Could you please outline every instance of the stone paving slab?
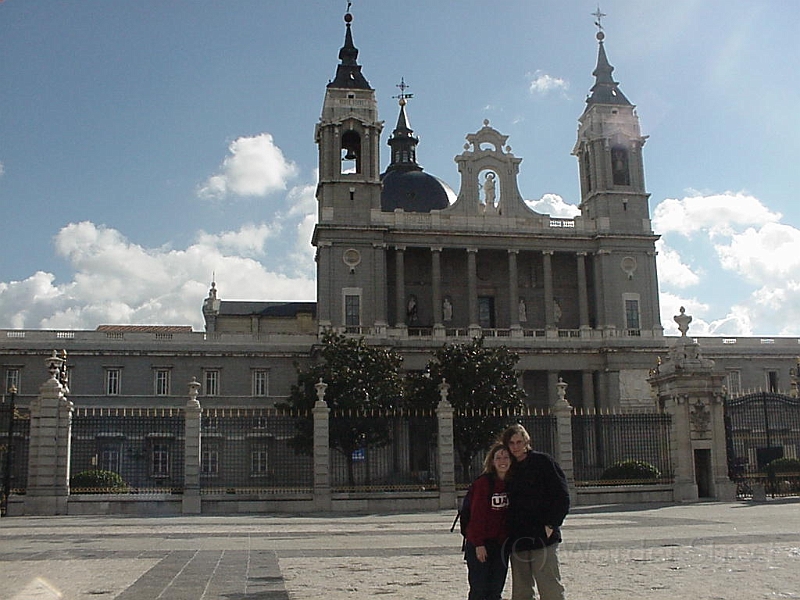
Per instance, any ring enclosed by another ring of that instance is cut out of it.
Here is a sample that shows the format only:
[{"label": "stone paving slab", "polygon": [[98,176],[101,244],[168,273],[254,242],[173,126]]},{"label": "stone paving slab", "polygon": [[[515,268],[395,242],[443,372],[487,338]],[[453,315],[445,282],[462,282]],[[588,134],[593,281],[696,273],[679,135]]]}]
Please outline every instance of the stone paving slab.
[{"label": "stone paving slab", "polygon": [[[162,517],[13,517],[0,519],[0,600],[107,599],[132,600],[303,600],[314,599],[335,600],[380,597],[414,600],[464,599],[467,593],[466,570],[460,551],[460,535],[449,532],[453,511],[371,515],[282,515]],[[579,507],[567,518],[560,554],[569,598],[616,600],[646,598],[690,598],[694,600],[763,599],[800,599],[800,499],[752,503],[701,503],[695,504]]]}]

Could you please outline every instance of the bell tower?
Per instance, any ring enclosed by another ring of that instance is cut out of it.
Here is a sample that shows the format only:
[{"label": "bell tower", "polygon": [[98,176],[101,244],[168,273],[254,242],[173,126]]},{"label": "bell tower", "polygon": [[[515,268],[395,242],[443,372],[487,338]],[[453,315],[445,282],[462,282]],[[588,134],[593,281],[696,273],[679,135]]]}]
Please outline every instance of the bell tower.
[{"label": "bell tower", "polygon": [[345,42],[339,53],[340,63],[337,67],[336,76],[327,86],[321,117],[316,127],[315,135],[319,156],[319,186],[317,190],[320,223],[338,223],[365,224],[369,222],[371,208],[380,208],[380,183],[379,144],[383,123],[379,121],[375,93],[361,71],[361,66],[357,63],[358,51],[354,44],[351,30],[352,16],[349,10],[345,16],[346,29]]},{"label": "bell tower", "polygon": [[381,208],[380,139],[383,123],[379,121],[375,93],[361,71],[351,29],[353,19],[348,6],[344,44],[341,48],[335,77],[327,86],[320,119],[315,129],[319,160],[319,182],[317,187],[318,219],[312,241],[317,250],[317,318],[320,331],[331,328],[352,333],[360,333],[386,327],[386,309],[385,290],[386,264],[382,230],[371,226],[372,212]]},{"label": "bell tower", "polygon": [[599,228],[616,232],[641,233],[650,231],[648,196],[645,187],[642,150],[647,137],[641,135],[639,119],[634,106],[625,96],[612,76],[614,69],[609,63],[604,46],[605,35],[600,20],[603,15],[598,9],[597,18],[598,62],[593,73],[595,82],[586,101],[586,107],[580,118],[577,139],[573,152],[579,162],[581,197],[580,207],[583,216],[598,221]]}]

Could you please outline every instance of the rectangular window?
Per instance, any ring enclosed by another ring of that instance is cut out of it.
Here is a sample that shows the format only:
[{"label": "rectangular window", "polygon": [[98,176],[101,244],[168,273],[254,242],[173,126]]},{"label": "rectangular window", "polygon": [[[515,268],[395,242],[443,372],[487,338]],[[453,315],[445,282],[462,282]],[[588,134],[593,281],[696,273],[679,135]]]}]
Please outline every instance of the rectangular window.
[{"label": "rectangular window", "polygon": [[170,394],[170,369],[155,369],[155,385],[154,387],[155,395],[165,396]]},{"label": "rectangular window", "polygon": [[484,296],[478,298],[478,309],[479,325],[483,328],[495,328],[495,322],[494,297]]},{"label": "rectangular window", "polygon": [[170,457],[169,445],[165,443],[155,443],[152,447],[152,458],[151,462],[152,468],[152,476],[157,477],[169,477]]},{"label": "rectangular window", "polygon": [[121,392],[121,369],[117,368],[108,368],[105,372],[105,394],[112,396],[119,395]]},{"label": "rectangular window", "polygon": [[253,447],[251,451],[251,476],[265,476],[268,472],[268,455],[266,447],[262,445],[258,445]]},{"label": "rectangular window", "polygon": [[625,299],[625,315],[626,329],[630,331],[632,330],[636,331],[640,331],[640,324],[639,299]]},{"label": "rectangular window", "polygon": [[360,296],[356,295],[345,295],[345,327],[359,327],[361,323],[360,314]]},{"label": "rectangular window", "polygon": [[736,397],[741,395],[741,372],[738,370],[730,370],[727,374],[727,385],[729,393],[731,397]]},{"label": "rectangular window", "polygon": [[219,472],[219,450],[212,448],[203,449],[201,453],[201,474],[207,476],[216,476]]},{"label": "rectangular window", "polygon": [[773,393],[777,393],[779,388],[778,371],[771,370],[766,372],[766,387],[767,391]]},{"label": "rectangular window", "polygon": [[3,392],[5,393],[9,392],[13,388],[15,388],[17,393],[22,393],[20,392],[21,386],[21,374],[20,369],[16,368],[7,368],[5,374],[5,386]]},{"label": "rectangular window", "polygon": [[99,469],[119,473],[121,465],[121,454],[119,445],[106,445],[101,448],[99,454]]},{"label": "rectangular window", "polygon": [[253,396],[258,396],[263,397],[269,395],[269,371],[265,369],[257,369],[253,371]]},{"label": "rectangular window", "polygon": [[219,394],[219,378],[220,372],[217,370],[206,370],[204,373],[204,395],[209,396],[215,396]]}]

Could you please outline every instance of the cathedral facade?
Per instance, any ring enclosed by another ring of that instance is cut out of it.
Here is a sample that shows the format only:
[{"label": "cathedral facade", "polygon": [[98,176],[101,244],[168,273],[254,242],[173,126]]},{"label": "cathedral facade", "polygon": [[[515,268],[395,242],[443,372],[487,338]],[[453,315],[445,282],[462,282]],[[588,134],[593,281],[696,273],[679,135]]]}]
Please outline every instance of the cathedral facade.
[{"label": "cathedral facade", "polygon": [[[524,201],[516,180],[523,160],[512,153],[508,137],[485,121],[466,137],[462,152],[455,157],[460,175],[458,192],[421,168],[416,159],[419,139],[409,125],[407,95],[400,93],[397,122],[388,140],[388,165],[382,172],[381,137],[383,128],[375,93],[361,69],[349,14],[335,75],[325,88],[322,113],[314,131],[319,155],[318,220],[311,242],[316,249],[317,302],[245,302],[220,300],[214,283],[202,307],[207,331],[196,332],[159,327],[109,327],[92,332],[6,331],[0,343],[0,360],[6,384],[14,383],[24,396],[35,394],[40,358],[54,348],[67,348],[73,401],[85,404],[137,403],[179,404],[192,377],[201,383],[201,401],[217,405],[269,405],[285,397],[296,378],[295,364],[308,364],[322,332],[332,329],[402,353],[406,370],[422,369],[438,347],[483,336],[487,345],[504,345],[519,353],[519,380],[532,407],[547,407],[555,401],[559,379],[567,383],[570,404],[585,409],[643,408],[654,405],[647,376],[670,345],[661,325],[655,245],[659,235],[652,230],[644,174],[644,141],[636,111],[615,80],[600,31],[593,85],[581,115],[574,150],[581,192],[580,215],[569,220],[535,212]],[[712,343],[705,355],[717,359],[738,387],[788,387],[798,340],[773,340],[767,343],[736,339],[731,343]]]}]

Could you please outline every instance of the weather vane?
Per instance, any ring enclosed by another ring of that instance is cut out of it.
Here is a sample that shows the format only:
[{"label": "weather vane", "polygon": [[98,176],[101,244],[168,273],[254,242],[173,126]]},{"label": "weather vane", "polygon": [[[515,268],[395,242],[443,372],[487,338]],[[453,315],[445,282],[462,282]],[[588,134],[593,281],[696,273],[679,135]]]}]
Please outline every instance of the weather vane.
[{"label": "weather vane", "polygon": [[409,86],[404,82],[404,78],[401,77],[401,83],[396,85],[400,90],[401,94],[392,97],[398,99],[401,106],[406,104],[408,99],[413,98],[413,94],[407,94],[406,91],[410,86]]},{"label": "weather vane", "polygon": [[598,4],[597,10],[592,14],[596,19],[595,24],[598,28],[598,32],[603,32],[602,18],[608,15],[604,14],[606,13],[602,13]]}]

